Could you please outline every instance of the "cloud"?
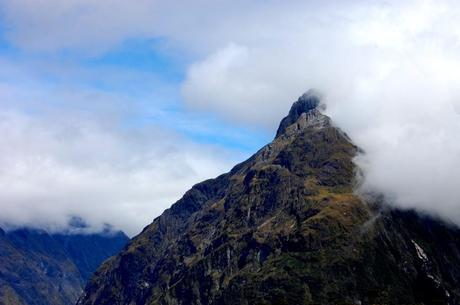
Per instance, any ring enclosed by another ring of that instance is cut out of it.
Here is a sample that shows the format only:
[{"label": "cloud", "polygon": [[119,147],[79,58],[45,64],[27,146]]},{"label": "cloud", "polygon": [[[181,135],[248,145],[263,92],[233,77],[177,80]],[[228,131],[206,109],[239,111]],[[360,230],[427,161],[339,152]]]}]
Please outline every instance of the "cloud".
[{"label": "cloud", "polygon": [[[2,68],[0,75],[0,227],[27,226],[55,231],[65,230],[73,217],[83,218],[94,231],[102,230],[107,223],[131,235],[135,234],[178,199],[194,184],[227,171],[239,156],[239,151],[230,152],[216,146],[195,143],[181,133],[181,129],[186,129],[190,132],[204,133],[200,124],[190,124],[186,115],[168,110],[167,106],[173,106],[174,98],[168,94],[173,89],[150,82],[156,92],[132,96],[119,87],[117,92],[88,86],[86,76],[95,72],[108,83],[119,85],[129,79],[152,80],[138,75],[126,76],[123,71],[94,69],[62,70],[60,82],[44,80],[43,74],[35,75],[36,67],[29,65],[24,66],[8,60],[0,60]],[[109,80],[111,71],[123,74],[121,79]],[[168,125],[165,120],[174,121]]]},{"label": "cloud", "polygon": [[[258,77],[261,70],[255,70],[256,75],[252,75],[246,68],[252,65],[253,54],[249,54],[248,48],[234,44],[230,44],[203,61],[191,65],[188,72],[188,76],[182,90],[187,102],[195,108],[219,112],[228,118],[246,122],[255,121],[256,125],[262,119],[272,123],[277,121],[286,108],[280,103],[278,108],[275,101],[280,101],[282,97],[276,87],[266,80]],[[264,103],[270,103],[270,107],[264,107]]]},{"label": "cloud", "polygon": [[[367,152],[355,160],[365,173],[364,189],[383,192],[392,203],[402,208],[413,208],[440,216],[447,220],[460,224],[460,192],[457,186],[460,179],[460,174],[456,169],[460,164],[460,117],[459,112],[460,90],[460,32],[454,29],[460,28],[460,6],[453,2],[414,1],[402,4],[387,2],[367,4],[355,2],[345,9],[338,4],[315,10],[307,4],[303,9],[289,12],[278,17],[277,24],[286,26],[273,33],[270,42],[256,35],[248,42],[244,27],[248,27],[244,20],[241,27],[234,23],[234,29],[222,35],[232,42],[190,66],[183,90],[186,101],[198,107],[211,108],[229,118],[274,127],[275,120],[295,97],[312,86],[325,94],[328,114]],[[273,20],[260,19],[255,11],[252,22],[270,30]],[[255,109],[261,109],[260,115],[250,113]]]},{"label": "cloud", "polygon": [[136,36],[150,36],[154,31],[146,25],[155,10],[155,1],[143,0],[136,1],[136,5],[120,0],[107,0],[103,1],[87,0],[70,0],[66,1],[52,0],[41,0],[37,1],[31,0],[7,0],[2,4],[4,19],[9,29],[7,36],[15,45],[29,50],[46,52],[64,49],[82,51],[88,54],[99,54],[120,43],[127,37]]},{"label": "cloud", "polygon": [[181,111],[178,102],[178,84],[166,83],[151,72],[112,66],[79,66],[77,62],[41,60],[26,57],[20,60],[0,56],[0,184],[0,227],[28,226],[56,231],[65,230],[70,220],[76,217],[84,219],[92,230],[100,230],[107,223],[132,235],[138,232],[178,199],[196,183],[216,176],[226,171],[247,153],[247,146],[229,147],[230,143],[247,142],[251,135],[246,129],[238,132],[206,114]]},{"label": "cloud", "polygon": [[[16,46],[28,51],[55,52],[64,50],[79,51],[89,55],[97,55],[105,52],[127,39],[138,38],[165,37],[171,45],[179,45],[189,51],[200,53],[204,50],[209,50],[222,43],[225,37],[218,36],[235,22],[252,17],[255,11],[259,11],[262,17],[272,18],[276,12],[273,8],[283,9],[283,5],[274,1],[260,1],[248,2],[244,0],[223,1],[198,0],[193,2],[177,0],[170,1],[152,0],[138,0],[134,2],[119,0],[69,0],[65,1],[55,0],[4,0],[0,5],[5,30],[8,40]],[[252,23],[250,28],[246,28],[248,40],[261,29]],[[264,37],[270,37],[269,32]]]},{"label": "cloud", "polygon": [[215,176],[228,169],[230,164],[223,160],[225,153],[215,148],[198,146],[169,131],[151,127],[143,130],[120,130],[115,126],[99,124],[92,120],[65,118],[39,118],[18,112],[0,111],[0,118],[0,199],[2,210],[0,222],[7,225],[24,225],[52,230],[60,230],[66,227],[71,218],[77,216],[83,218],[95,230],[101,229],[105,222],[132,234],[136,233],[175,201],[196,182]]},{"label": "cloud", "polygon": [[177,51],[191,61],[182,88],[183,97],[189,108],[211,110],[230,121],[240,124],[264,126],[273,130],[296,97],[311,87],[317,88],[324,93],[328,108],[327,113],[367,152],[356,161],[364,169],[366,176],[364,188],[383,192],[399,207],[414,207],[460,224],[460,192],[457,186],[460,176],[456,169],[460,163],[460,73],[460,6],[454,1],[291,1],[287,4],[283,1],[141,1],[135,5],[124,1],[69,1],[43,0],[39,1],[4,1],[3,10],[9,25],[8,36],[11,42],[25,50],[53,52],[69,48],[89,53],[102,52],[131,37],[163,37],[168,50]]}]

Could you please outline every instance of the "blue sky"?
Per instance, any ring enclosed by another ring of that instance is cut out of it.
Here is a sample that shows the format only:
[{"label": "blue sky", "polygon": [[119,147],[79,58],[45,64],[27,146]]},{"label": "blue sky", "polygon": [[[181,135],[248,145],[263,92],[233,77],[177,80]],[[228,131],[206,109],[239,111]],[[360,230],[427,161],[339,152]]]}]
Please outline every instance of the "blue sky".
[{"label": "blue sky", "polygon": [[[128,126],[140,128],[149,124],[160,125],[169,129],[173,129],[196,142],[221,146],[226,149],[235,150],[244,155],[248,155],[259,148],[270,139],[272,131],[263,128],[242,124],[235,124],[214,113],[187,108],[180,93],[180,86],[184,82],[187,65],[190,64],[190,58],[178,52],[170,54],[163,47],[164,39],[154,39],[130,38],[124,41],[103,53],[92,56],[83,55],[77,51],[61,50],[53,54],[23,50],[12,45],[5,37],[5,25],[1,24],[0,57],[14,63],[31,63],[30,68],[18,81],[28,81],[38,86],[50,87],[69,86],[85,89],[92,89],[115,95],[119,94],[130,99],[136,106],[138,110],[126,118],[124,123]],[[91,77],[74,78],[73,75],[64,78],[54,70],[40,70],[41,66],[51,64],[60,68],[68,66],[86,70],[91,73],[101,70],[110,71],[111,79],[99,78],[95,75]],[[16,81],[8,78],[4,81]],[[132,77],[124,77],[128,73]],[[80,103],[85,104],[86,100]]]}]

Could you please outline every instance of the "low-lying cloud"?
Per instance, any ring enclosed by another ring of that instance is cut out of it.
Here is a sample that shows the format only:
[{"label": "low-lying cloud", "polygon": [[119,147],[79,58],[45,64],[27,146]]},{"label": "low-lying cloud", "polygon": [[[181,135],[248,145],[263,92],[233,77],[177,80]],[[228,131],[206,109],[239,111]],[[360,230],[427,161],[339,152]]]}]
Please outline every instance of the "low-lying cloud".
[{"label": "low-lying cloud", "polygon": [[50,117],[44,118],[13,111],[0,111],[0,197],[1,209],[0,222],[3,227],[26,226],[58,231],[66,228],[72,217],[79,217],[85,220],[92,230],[102,230],[105,224],[110,224],[132,235],[138,232],[175,201],[196,182],[212,177],[227,169],[230,165],[222,153],[211,147],[198,146],[169,131],[154,127],[141,130],[120,130],[118,125],[106,122],[101,124],[96,120],[87,120],[81,117]]}]

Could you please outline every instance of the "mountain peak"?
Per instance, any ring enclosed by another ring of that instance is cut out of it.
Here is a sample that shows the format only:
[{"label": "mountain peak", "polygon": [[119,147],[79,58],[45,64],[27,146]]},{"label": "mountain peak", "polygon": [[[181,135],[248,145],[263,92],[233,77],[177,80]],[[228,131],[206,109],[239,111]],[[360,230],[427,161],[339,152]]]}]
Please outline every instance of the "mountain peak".
[{"label": "mountain peak", "polygon": [[229,172],[196,185],[130,242],[119,255],[110,259],[96,272],[79,301],[79,305],[143,304],[182,305],[297,304],[301,305],[356,304],[460,304],[460,230],[406,211],[395,211],[376,202],[366,202],[354,192],[357,168],[354,161],[358,148],[320,111],[321,103],[317,95],[309,92],[298,99],[282,123],[280,136]]},{"label": "mountain peak", "polygon": [[295,111],[300,111],[307,112],[311,110],[315,109],[319,106],[321,98],[321,96],[319,92],[313,89],[309,89],[308,91],[301,95],[291,108],[290,112]]},{"label": "mountain peak", "polygon": [[321,96],[316,90],[310,89],[298,98],[297,102],[294,102],[288,114],[281,122],[277,132],[276,137],[278,137],[286,132],[287,127],[298,121],[302,114],[312,114],[317,115],[322,105],[321,102]]}]

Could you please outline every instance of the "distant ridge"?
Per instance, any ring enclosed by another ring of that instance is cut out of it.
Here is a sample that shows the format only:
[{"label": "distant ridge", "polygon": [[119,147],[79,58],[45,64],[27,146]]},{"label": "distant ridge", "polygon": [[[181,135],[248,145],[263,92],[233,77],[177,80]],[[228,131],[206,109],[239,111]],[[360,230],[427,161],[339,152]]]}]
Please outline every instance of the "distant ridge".
[{"label": "distant ridge", "polygon": [[100,264],[109,257],[119,252],[129,239],[124,233],[118,232],[95,234],[64,234],[60,233],[52,234],[42,230],[24,228],[6,232],[0,228],[0,305],[69,305],[75,303],[83,288],[85,283]]}]

